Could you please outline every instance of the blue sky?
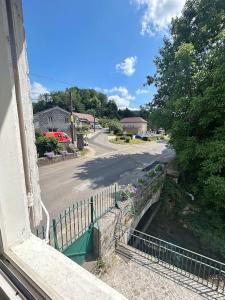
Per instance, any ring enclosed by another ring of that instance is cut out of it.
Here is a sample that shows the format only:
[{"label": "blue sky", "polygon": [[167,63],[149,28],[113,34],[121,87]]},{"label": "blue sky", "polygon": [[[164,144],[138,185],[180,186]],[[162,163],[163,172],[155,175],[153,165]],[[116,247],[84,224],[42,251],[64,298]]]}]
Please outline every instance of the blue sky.
[{"label": "blue sky", "polygon": [[29,65],[32,90],[32,98],[36,99],[40,93],[53,90],[60,90],[73,85],[82,88],[95,88],[106,93],[110,99],[114,99],[120,108],[137,108],[151,100],[155,91],[155,87],[143,88],[146,75],[155,73],[155,67],[153,61],[162,45],[162,38],[172,17],[180,13],[184,0],[73,0],[54,0],[37,1],[23,0],[23,5]]}]

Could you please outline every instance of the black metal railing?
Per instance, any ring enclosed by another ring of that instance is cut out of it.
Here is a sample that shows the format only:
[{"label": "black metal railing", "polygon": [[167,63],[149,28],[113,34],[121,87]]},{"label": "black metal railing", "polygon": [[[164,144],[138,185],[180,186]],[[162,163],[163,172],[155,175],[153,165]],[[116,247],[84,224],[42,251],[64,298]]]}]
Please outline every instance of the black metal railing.
[{"label": "black metal railing", "polygon": [[118,229],[117,244],[124,244],[130,246],[140,255],[173,271],[191,279],[213,290],[225,295],[225,264],[200,254],[178,246],[155,237],[133,229],[128,229],[121,227]]},{"label": "black metal railing", "polygon": [[[118,188],[117,183],[104,189],[87,199],[78,202],[74,204],[68,208],[62,213],[60,213],[58,217],[51,220],[50,230],[49,235],[49,243],[57,249],[62,252],[68,247],[76,240],[104,215],[117,205],[118,195]],[[45,225],[40,227],[36,228],[36,235],[44,240],[46,237],[46,229]]]}]

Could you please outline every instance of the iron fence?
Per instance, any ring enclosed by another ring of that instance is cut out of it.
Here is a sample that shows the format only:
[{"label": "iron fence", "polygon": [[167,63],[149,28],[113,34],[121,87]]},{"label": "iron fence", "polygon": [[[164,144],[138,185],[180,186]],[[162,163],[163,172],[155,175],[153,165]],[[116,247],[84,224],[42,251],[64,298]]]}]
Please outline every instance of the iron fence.
[{"label": "iron fence", "polygon": [[117,243],[125,244],[131,246],[134,251],[155,263],[157,263],[163,266],[195,281],[225,296],[225,264],[195,252],[191,251],[142,232],[132,229],[128,229],[120,227],[117,239]]},{"label": "iron fence", "polygon": [[[77,202],[67,209],[56,218],[52,219],[50,227],[49,236],[49,243],[57,249],[62,252],[72,244],[76,240],[98,221],[102,216],[108,212],[117,205],[118,193],[118,188],[117,184],[108,187],[102,190],[93,196],[89,198],[82,201]],[[40,226],[42,227],[36,228],[36,235],[41,238],[45,240],[46,234],[46,230],[45,226]]]}]

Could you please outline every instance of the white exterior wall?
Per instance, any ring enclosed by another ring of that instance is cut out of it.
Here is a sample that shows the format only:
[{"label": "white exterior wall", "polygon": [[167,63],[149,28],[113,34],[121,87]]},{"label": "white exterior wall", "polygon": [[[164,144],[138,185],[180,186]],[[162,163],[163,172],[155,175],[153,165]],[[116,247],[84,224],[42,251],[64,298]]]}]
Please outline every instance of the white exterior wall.
[{"label": "white exterior wall", "polygon": [[33,110],[30,92],[30,83],[28,77],[28,71],[29,73],[26,51],[26,45],[24,29],[23,24],[23,18],[22,7],[21,2],[17,0],[12,1],[14,7],[13,12],[15,34],[16,42],[18,59],[19,79],[19,84],[21,88],[21,95],[22,103],[23,115],[25,126],[24,131],[26,138],[27,152],[29,167],[29,174],[31,185],[32,201],[31,206],[33,204],[31,211],[32,217],[32,221],[34,225],[38,225],[42,219],[42,215],[41,198],[39,182],[39,174],[37,164],[37,155],[35,143],[35,137],[33,119]]},{"label": "white exterior wall", "polygon": [[147,130],[147,123],[139,122],[141,123],[129,123],[125,122],[127,123],[122,123],[123,129],[123,130],[128,132],[131,131],[135,131],[135,133],[145,133]]},{"label": "white exterior wall", "polygon": [[13,73],[11,56],[8,33],[8,26],[6,12],[5,1],[0,0],[0,66],[1,73],[0,82],[0,227],[2,238],[3,248],[6,249],[15,243],[27,238],[30,232],[27,201],[23,165],[21,146],[20,133],[18,122],[18,114],[16,101],[15,88]]}]

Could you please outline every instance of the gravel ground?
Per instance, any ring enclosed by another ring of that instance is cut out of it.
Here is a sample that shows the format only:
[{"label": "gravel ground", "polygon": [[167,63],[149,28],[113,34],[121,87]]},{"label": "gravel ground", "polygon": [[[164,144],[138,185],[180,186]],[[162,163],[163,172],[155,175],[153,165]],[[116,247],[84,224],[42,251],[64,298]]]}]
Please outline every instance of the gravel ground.
[{"label": "gravel ground", "polygon": [[[200,300],[204,298],[191,290],[174,282],[171,280],[142,265],[138,264],[134,261],[130,260],[125,260],[119,256],[116,255],[110,258],[110,267],[108,267],[106,272],[103,273],[100,277],[102,280],[121,293],[129,299],[148,300],[150,299],[159,300],[157,299],[168,300],[180,299],[185,300]],[[170,274],[171,277],[171,271]]]}]

